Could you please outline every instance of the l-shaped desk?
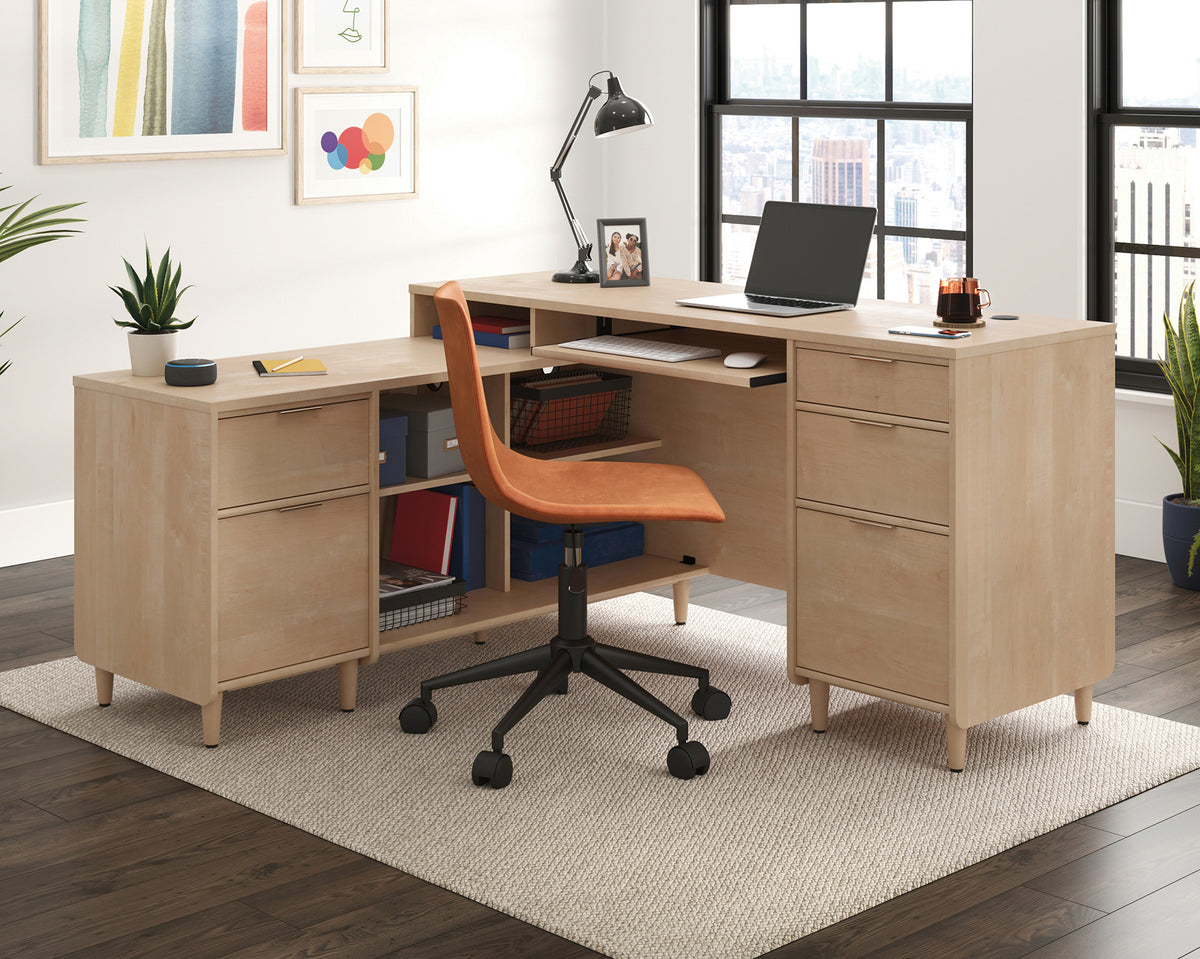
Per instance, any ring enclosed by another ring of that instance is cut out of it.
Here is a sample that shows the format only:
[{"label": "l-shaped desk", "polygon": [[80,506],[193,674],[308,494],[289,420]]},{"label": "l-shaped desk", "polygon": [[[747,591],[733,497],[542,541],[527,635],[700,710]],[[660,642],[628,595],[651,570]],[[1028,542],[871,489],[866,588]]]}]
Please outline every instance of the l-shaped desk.
[{"label": "l-shaped desk", "polygon": [[[809,687],[813,731],[826,729],[831,684],[945,714],[948,765],[964,768],[968,727],[1072,690],[1077,721],[1090,719],[1091,689],[1114,664],[1114,334],[1110,325],[1033,316],[989,324],[963,340],[888,335],[891,325],[931,323],[932,308],[868,300],[849,312],[776,318],[675,306],[676,298],[730,290],[720,285],[657,278],[649,287],[617,288],[551,283],[548,272],[460,281],[473,312],[524,319],[532,325],[530,350],[478,349],[496,431],[507,440],[510,375],[547,366],[578,364],[623,370],[634,375],[629,438],[557,454],[579,458],[626,456],[686,464],[703,476],[728,515],[725,524],[648,523],[644,556],[591,570],[593,599],[673,584],[677,620],[686,619],[689,579],[706,571],[788,592],[787,675]],[[555,581],[519,583],[510,579],[508,514],[488,504],[486,588],[471,591],[463,614],[383,632],[378,629],[377,562],[389,532],[389,506],[397,493],[469,479],[464,473],[380,488],[377,469],[379,396],[440,383],[447,377],[432,296],[439,283],[411,285],[411,333],[407,338],[313,349],[330,369],[326,376],[259,378],[247,356],[220,360],[217,384],[185,389],[123,371],[75,377],[76,652],[96,669],[98,701],[109,704],[116,673],[201,705],[205,744],[218,744],[223,692],[336,665],[342,709],[354,708],[357,668],[397,649],[488,629],[555,609]],[[556,344],[595,333],[602,317],[615,331],[767,354],[754,369],[728,369],[716,358],[674,364],[572,350]]]}]

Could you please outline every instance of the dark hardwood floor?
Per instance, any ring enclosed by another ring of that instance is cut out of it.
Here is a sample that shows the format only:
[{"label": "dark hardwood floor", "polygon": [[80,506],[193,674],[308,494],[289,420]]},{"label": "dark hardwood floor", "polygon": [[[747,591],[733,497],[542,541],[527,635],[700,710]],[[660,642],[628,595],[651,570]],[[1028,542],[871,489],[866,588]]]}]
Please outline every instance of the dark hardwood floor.
[{"label": "dark hardwood floor", "polygon": [[[0,957],[281,959],[285,957],[451,959],[581,959],[599,954],[16,714],[0,709]],[[1036,959],[1200,959],[1200,775],[1198,770],[769,953],[770,959],[882,957]],[[1117,557],[1117,668],[1097,690],[1096,700],[1200,725],[1200,594],[1174,588],[1160,563]],[[70,557],[0,569],[0,670],[72,654],[72,565]],[[693,585],[693,602],[781,624],[785,615],[782,593],[708,576]]]}]

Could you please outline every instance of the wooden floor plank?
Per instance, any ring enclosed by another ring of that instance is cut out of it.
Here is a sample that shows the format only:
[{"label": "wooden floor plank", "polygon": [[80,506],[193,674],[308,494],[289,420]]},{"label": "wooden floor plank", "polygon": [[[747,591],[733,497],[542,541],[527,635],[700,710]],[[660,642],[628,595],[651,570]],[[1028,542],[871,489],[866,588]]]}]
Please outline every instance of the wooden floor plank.
[{"label": "wooden floor plank", "polygon": [[1125,836],[1139,832],[1200,804],[1200,769],[1174,779],[1078,820],[1082,824]]},{"label": "wooden floor plank", "polygon": [[1096,701],[1152,715],[1159,715],[1188,706],[1200,700],[1200,658],[1158,673],[1154,676],[1134,682],[1107,693],[1095,697]]}]

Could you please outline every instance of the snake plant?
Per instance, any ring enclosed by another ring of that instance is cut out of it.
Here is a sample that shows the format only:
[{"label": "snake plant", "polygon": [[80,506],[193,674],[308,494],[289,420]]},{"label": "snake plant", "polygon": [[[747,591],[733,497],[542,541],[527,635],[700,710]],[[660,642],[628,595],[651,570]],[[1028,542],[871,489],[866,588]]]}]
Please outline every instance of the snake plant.
[{"label": "snake plant", "polygon": [[[1177,432],[1178,451],[1173,450],[1160,440],[1179,471],[1183,485],[1183,503],[1200,507],[1197,499],[1200,492],[1200,326],[1197,321],[1193,281],[1184,288],[1179,307],[1177,325],[1173,326],[1168,313],[1164,310],[1163,319],[1166,334],[1167,358],[1158,362],[1173,395]],[[1192,577],[1196,557],[1200,550],[1200,531],[1189,548],[1187,576]]]},{"label": "snake plant", "polygon": [[113,319],[117,326],[129,328],[136,332],[157,334],[186,329],[192,325],[197,317],[183,323],[175,318],[174,312],[182,295],[191,285],[179,289],[182,268],[178,265],[173,276],[169,247],[155,270],[147,243],[146,250],[146,276],[141,278],[127,259],[124,262],[132,289],[113,286],[108,287],[121,298],[132,320]]}]

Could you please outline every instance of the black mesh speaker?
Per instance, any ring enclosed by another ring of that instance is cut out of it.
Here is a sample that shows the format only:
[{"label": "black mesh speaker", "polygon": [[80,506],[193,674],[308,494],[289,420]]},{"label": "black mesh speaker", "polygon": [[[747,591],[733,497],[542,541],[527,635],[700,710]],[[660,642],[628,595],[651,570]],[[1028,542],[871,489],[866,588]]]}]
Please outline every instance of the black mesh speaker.
[{"label": "black mesh speaker", "polygon": [[167,384],[174,386],[199,386],[213,384],[217,378],[217,366],[215,361],[209,359],[193,358],[169,360],[164,366],[164,378]]}]

